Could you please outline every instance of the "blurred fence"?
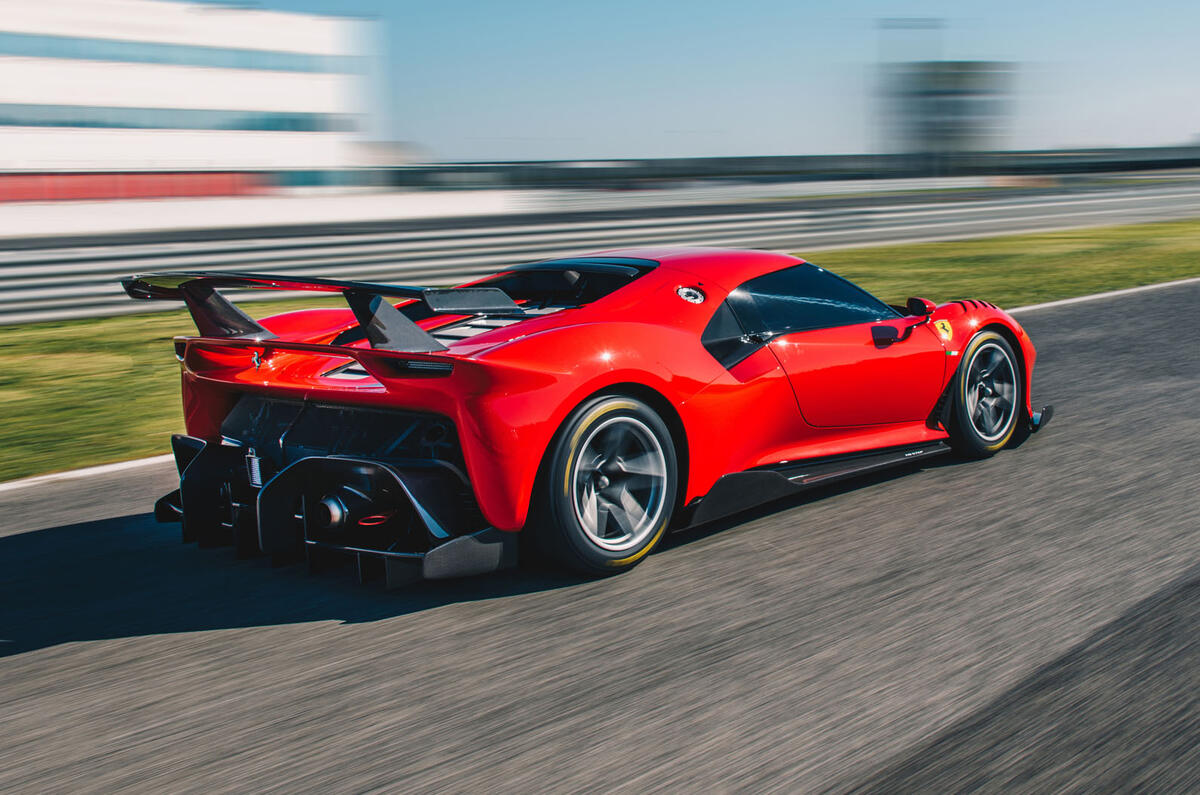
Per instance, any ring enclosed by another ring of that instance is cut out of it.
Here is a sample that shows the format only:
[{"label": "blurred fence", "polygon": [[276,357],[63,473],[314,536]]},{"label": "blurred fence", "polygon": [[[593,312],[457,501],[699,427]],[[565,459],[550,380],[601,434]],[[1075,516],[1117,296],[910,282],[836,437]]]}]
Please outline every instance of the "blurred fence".
[{"label": "blurred fence", "polygon": [[[559,222],[515,223],[512,216],[485,225],[315,236],[298,230],[295,236],[236,240],[196,240],[177,242],[140,242],[0,251],[0,324],[10,324],[172,309],[172,302],[140,302],[126,298],[117,281],[130,273],[166,270],[228,270],[328,277],[426,285],[453,284],[518,263],[607,248],[670,245],[738,246],[802,252],[827,247],[969,237],[1012,232],[1200,216],[1200,185],[1186,184],[1038,197],[819,209],[762,211],[750,204],[742,211],[679,216],[612,219],[576,214]],[[260,292],[246,298],[280,298],[288,293]]]},{"label": "blurred fence", "polygon": [[1019,151],[973,151],[933,154],[871,154],[682,158],[418,164],[363,172],[346,178],[403,187],[464,188],[590,188],[629,189],[682,184],[694,181],[729,181],[739,183],[765,183],[826,180],[905,179],[959,176],[1054,176],[1200,167],[1200,146],[1191,146]]}]

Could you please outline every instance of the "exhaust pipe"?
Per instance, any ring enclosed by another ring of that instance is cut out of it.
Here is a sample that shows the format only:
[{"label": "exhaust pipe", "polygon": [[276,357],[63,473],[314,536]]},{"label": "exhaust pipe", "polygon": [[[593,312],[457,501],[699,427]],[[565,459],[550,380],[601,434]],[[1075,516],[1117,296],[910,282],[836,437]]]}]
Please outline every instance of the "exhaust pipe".
[{"label": "exhaust pipe", "polygon": [[359,524],[362,519],[377,516],[372,511],[372,500],[363,492],[348,485],[342,485],[320,499],[314,506],[310,522],[313,529],[327,531],[336,531]]}]

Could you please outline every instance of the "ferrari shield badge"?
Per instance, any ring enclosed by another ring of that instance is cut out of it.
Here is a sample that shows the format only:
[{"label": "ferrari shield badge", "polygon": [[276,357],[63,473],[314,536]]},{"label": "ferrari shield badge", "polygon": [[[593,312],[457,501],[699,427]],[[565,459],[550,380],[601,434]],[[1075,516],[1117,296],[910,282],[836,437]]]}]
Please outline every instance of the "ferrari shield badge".
[{"label": "ferrari shield badge", "polygon": [[945,320],[935,320],[935,326],[939,334],[943,340],[948,341],[952,339],[953,335],[953,330],[949,321]]}]

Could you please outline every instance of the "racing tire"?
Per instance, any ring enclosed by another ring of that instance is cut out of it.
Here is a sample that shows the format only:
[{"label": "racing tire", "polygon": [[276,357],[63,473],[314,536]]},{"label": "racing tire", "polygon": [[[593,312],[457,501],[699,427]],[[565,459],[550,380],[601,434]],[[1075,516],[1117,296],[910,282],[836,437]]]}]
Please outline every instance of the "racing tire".
[{"label": "racing tire", "polygon": [[983,331],[973,337],[963,351],[961,362],[952,384],[952,403],[949,429],[951,446],[959,456],[967,458],[984,458],[993,455],[1011,441],[1022,417],[1023,376],[1019,362],[1011,346],[1003,336],[993,331]]},{"label": "racing tire", "polygon": [[654,548],[666,531],[675,507],[678,479],[677,458],[670,431],[657,413],[639,399],[618,395],[606,395],[587,401],[572,412],[552,441],[534,496],[531,514],[532,538],[540,555],[581,574],[596,576],[615,574],[632,568]]}]

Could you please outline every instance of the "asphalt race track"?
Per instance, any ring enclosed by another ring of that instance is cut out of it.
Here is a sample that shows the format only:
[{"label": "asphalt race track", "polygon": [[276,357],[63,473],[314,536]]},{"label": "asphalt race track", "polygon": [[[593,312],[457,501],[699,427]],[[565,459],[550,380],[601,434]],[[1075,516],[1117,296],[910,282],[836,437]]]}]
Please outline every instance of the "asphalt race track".
[{"label": "asphalt race track", "polygon": [[147,513],[153,497],[169,489],[171,472],[155,468],[0,493],[0,791],[412,791],[744,790],[920,791],[1196,790],[1200,782],[1200,351],[1195,339],[1200,283],[1023,314],[1040,352],[1034,395],[1059,411],[1045,433],[984,463],[945,462],[850,484],[676,537],[629,575],[593,582],[527,571],[385,593],[336,572],[315,576],[177,543],[177,527],[155,525]]}]

